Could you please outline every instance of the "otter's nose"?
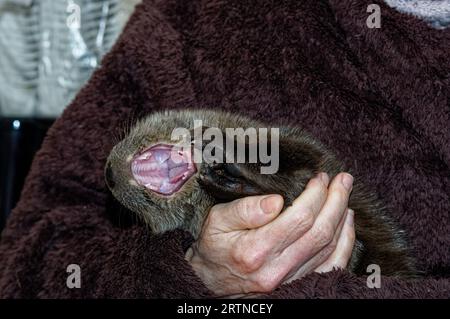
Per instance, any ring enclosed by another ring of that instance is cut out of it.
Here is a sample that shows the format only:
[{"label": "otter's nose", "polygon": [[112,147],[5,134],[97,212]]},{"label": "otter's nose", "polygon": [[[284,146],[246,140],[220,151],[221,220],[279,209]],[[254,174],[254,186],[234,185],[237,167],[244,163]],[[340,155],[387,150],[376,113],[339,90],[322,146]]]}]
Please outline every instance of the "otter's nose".
[{"label": "otter's nose", "polygon": [[106,166],[105,173],[105,179],[107,186],[111,189],[113,189],[115,185],[113,170],[112,169],[111,164],[109,161]]}]

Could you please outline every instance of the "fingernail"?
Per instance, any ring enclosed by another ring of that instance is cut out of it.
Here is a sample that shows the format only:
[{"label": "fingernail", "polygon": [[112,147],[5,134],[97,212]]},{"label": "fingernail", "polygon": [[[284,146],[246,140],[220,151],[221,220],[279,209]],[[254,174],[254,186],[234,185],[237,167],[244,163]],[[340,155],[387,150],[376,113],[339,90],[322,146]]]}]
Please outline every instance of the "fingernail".
[{"label": "fingernail", "polygon": [[348,225],[353,226],[354,222],[354,211],[352,209],[348,209],[347,215],[346,217],[346,221],[345,221]]},{"label": "fingernail", "polygon": [[341,182],[347,191],[350,191],[352,187],[353,183],[353,176],[347,173],[344,173],[341,178]]},{"label": "fingernail", "polygon": [[319,173],[318,176],[321,181],[326,185],[328,186],[329,182],[329,177],[327,173],[323,172],[321,173]]},{"label": "fingernail", "polygon": [[260,202],[260,206],[263,212],[267,214],[271,214],[277,211],[278,210],[279,204],[277,200],[276,200],[278,197],[278,195],[269,195],[267,196],[262,198]]}]

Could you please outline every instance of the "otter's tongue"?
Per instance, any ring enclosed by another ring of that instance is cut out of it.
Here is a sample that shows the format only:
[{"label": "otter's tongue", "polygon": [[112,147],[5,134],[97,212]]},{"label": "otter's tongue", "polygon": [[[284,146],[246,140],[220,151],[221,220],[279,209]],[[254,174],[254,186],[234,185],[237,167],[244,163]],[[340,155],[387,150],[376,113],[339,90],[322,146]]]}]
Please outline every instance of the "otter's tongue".
[{"label": "otter's tongue", "polygon": [[138,184],[142,185],[151,190],[164,195],[170,195],[179,190],[184,183],[196,172],[196,168],[192,160],[192,155],[191,150],[182,150],[175,149],[173,145],[163,144],[157,144],[136,155],[131,164],[132,175]]}]

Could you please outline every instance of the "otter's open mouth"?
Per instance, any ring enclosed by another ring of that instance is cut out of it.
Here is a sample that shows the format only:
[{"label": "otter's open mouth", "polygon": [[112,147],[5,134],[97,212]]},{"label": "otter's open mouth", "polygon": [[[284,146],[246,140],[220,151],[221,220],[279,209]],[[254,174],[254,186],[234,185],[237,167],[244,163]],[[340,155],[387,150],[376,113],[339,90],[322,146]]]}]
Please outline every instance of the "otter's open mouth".
[{"label": "otter's open mouth", "polygon": [[192,159],[192,149],[185,150],[168,144],[156,144],[135,155],[131,163],[131,171],[133,176],[137,183],[145,187],[150,190],[163,195],[170,195],[179,190],[182,186],[196,171],[196,167]]}]

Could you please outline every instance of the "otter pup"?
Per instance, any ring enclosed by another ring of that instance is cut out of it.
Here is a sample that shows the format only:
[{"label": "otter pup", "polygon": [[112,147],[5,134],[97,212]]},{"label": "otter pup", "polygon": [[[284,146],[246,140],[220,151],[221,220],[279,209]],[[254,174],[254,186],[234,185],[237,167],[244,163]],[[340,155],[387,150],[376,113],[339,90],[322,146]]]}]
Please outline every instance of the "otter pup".
[{"label": "otter pup", "polygon": [[[194,150],[205,150],[206,146],[203,139],[198,146],[195,134],[194,120],[202,120],[202,132],[207,128],[216,128],[223,133],[228,128],[263,128],[272,129],[267,125],[243,116],[216,111],[194,110],[161,112],[150,115],[137,122],[124,139],[114,146],[107,160],[105,171],[106,182],[113,195],[121,204],[137,214],[155,234],[179,228],[189,231],[196,239],[199,235],[204,219],[213,205],[247,196],[277,193],[283,195],[287,207],[303,191],[308,181],[319,172],[327,172],[331,178],[346,169],[330,151],[300,128],[283,126],[279,128],[279,134],[267,138],[268,151],[278,152],[278,164],[275,174],[260,173],[265,166],[260,160],[251,162],[247,154],[240,162],[235,155],[238,145],[248,152],[252,145],[250,141],[235,138],[237,143],[216,148],[214,156],[225,154],[226,162],[194,161]],[[348,268],[352,273],[365,274],[368,264],[379,264],[383,275],[413,277],[416,272],[402,233],[373,194],[356,179],[348,206],[355,211],[356,242]],[[189,132],[194,132],[194,138],[185,134],[174,141],[173,134],[175,128],[183,128]],[[181,148],[176,147],[186,136],[192,146]],[[278,144],[272,143],[276,136]]]}]

